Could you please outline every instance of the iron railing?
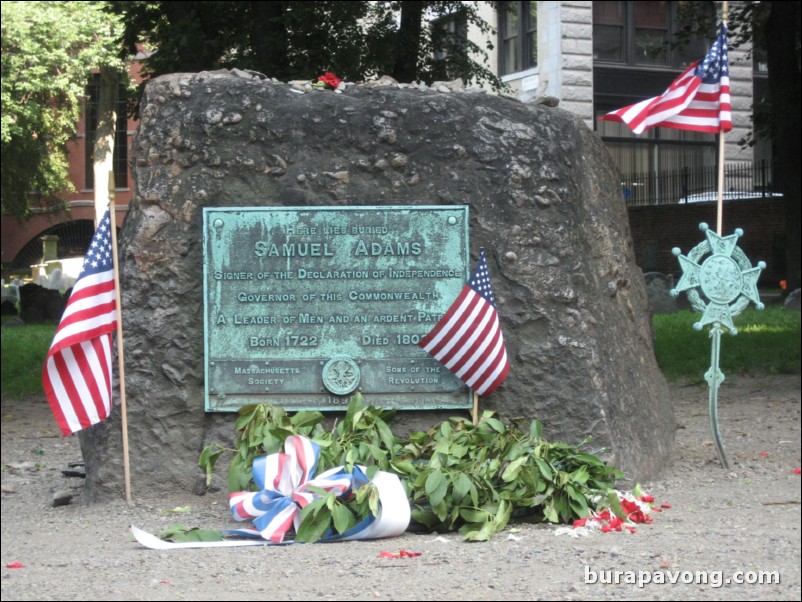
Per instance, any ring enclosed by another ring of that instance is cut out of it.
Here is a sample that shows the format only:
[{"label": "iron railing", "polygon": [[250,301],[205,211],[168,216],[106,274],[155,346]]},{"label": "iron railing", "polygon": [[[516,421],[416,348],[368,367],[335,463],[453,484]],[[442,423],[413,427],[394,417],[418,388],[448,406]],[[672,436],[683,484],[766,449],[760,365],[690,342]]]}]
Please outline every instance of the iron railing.
[{"label": "iron railing", "polygon": [[[621,181],[623,195],[628,206],[655,205],[711,201],[716,200],[717,182],[717,167],[711,166],[653,173],[623,174]],[[772,166],[769,161],[729,163],[724,166],[724,200],[777,196]]]}]

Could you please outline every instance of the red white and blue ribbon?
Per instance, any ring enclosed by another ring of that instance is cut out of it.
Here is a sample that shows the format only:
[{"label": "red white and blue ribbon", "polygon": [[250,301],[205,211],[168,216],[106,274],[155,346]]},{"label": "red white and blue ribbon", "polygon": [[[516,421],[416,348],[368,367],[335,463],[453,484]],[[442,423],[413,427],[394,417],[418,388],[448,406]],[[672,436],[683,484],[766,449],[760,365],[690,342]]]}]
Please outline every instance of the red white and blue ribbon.
[{"label": "red white and blue ribbon", "polygon": [[[264,539],[281,544],[292,527],[297,532],[302,509],[320,495],[315,490],[333,492],[339,497],[347,496],[370,481],[360,467],[354,466],[353,473],[346,473],[344,467],[333,468],[315,477],[320,448],[316,443],[302,436],[290,436],[285,440],[284,453],[272,454],[255,460],[253,464],[253,478],[258,491],[232,493],[229,497],[230,508],[235,519],[241,521],[251,520]],[[378,517],[369,516],[343,534],[328,534],[320,541],[334,541],[352,539],[367,539],[400,535],[408,526],[410,515],[408,500],[398,477],[390,473],[379,472],[372,480],[378,491],[380,499],[380,512]]]}]

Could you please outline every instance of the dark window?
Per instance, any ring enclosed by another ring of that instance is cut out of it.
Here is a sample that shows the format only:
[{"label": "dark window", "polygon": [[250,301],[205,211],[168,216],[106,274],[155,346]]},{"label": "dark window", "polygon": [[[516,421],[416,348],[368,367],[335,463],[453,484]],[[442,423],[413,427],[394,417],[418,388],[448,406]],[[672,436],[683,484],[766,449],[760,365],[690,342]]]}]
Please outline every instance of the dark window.
[{"label": "dark window", "polygon": [[466,16],[458,14],[453,14],[438,19],[432,23],[433,72],[431,77],[435,80],[452,79],[460,77],[467,67],[468,55],[466,47],[468,26]]},{"label": "dark window", "polygon": [[[121,85],[118,90],[117,115],[113,160],[113,168],[115,179],[115,185],[117,189],[128,188],[128,153],[127,146],[128,142],[127,121],[127,92],[125,87]],[[99,75],[96,73],[87,89],[85,151],[85,189],[94,189],[94,177],[93,160],[94,146],[98,117],[99,85]]]},{"label": "dark window", "polygon": [[625,198],[632,203],[672,203],[691,193],[716,190],[715,168],[717,161],[716,135],[691,131],[655,127],[637,136],[625,124],[611,121],[601,121],[597,118],[621,106],[596,106],[595,111],[597,130],[604,141],[607,149],[622,175],[622,186]]},{"label": "dark window", "polygon": [[697,36],[683,44],[672,44],[679,29],[679,11],[681,2],[638,1],[634,2],[613,1],[609,2],[593,2],[593,51],[594,61],[647,67],[658,66],[681,68],[703,58],[708,48],[708,42],[701,36]]},{"label": "dark window", "polygon": [[537,66],[537,2],[500,2],[498,10],[499,24],[499,75],[504,75],[529,69]]}]

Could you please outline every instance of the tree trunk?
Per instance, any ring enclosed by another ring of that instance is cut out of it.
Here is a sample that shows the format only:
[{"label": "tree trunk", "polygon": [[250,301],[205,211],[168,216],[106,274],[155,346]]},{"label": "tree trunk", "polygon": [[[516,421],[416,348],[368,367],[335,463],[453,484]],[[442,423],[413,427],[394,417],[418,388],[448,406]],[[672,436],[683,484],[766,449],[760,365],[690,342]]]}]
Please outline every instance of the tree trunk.
[{"label": "tree trunk", "polygon": [[776,160],[779,171],[779,188],[784,193],[785,213],[785,233],[786,275],[789,292],[800,287],[800,221],[802,174],[800,169],[802,129],[800,125],[800,107],[801,97],[799,51],[798,44],[800,28],[800,4],[796,2],[770,2],[770,13],[766,27],[766,41],[772,126],[777,154]]},{"label": "tree trunk", "polygon": [[251,44],[254,55],[254,68],[268,76],[283,80],[291,75],[288,53],[289,44],[286,25],[283,15],[287,9],[286,2],[272,1],[270,2],[251,2],[249,7],[251,19],[249,23],[245,24],[249,29]]},{"label": "tree trunk", "polygon": [[113,156],[117,115],[117,93],[121,77],[117,71],[107,68],[101,68],[98,100],[98,120],[95,132],[93,159],[94,187],[95,227],[99,223],[109,202],[109,189],[110,179],[113,179]]},{"label": "tree trunk", "polygon": [[406,1],[401,3],[401,15],[397,41],[396,59],[392,75],[399,82],[406,83],[414,81],[418,74],[418,54],[419,54],[423,12],[425,1]]}]

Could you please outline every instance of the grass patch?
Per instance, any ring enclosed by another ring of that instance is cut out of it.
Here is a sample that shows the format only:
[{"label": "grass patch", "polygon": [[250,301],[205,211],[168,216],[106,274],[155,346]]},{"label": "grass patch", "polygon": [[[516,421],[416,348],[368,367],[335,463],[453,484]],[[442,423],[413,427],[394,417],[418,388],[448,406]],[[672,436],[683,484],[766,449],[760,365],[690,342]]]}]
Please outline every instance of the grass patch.
[{"label": "grass patch", "polygon": [[[800,374],[800,313],[779,308],[768,308],[762,311],[748,309],[733,319],[738,332],[736,336],[724,334],[721,340],[720,368],[725,375],[742,374]],[[688,311],[682,311],[672,314],[659,314],[654,316],[655,350],[658,364],[668,380],[687,379],[693,381],[702,381],[710,365],[711,343],[708,326],[701,332],[693,329],[693,324],[700,318],[699,314]]]},{"label": "grass patch", "polygon": [[0,330],[2,340],[0,362],[2,366],[1,387],[3,395],[7,395],[15,399],[19,399],[32,394],[43,393],[41,371],[57,327],[55,324],[35,324],[16,327],[4,327]]},{"label": "grass patch", "polygon": [[[800,374],[800,313],[776,308],[769,308],[763,311],[748,309],[734,319],[739,332],[737,336],[723,335],[721,347],[721,369],[725,375],[742,374]],[[699,314],[682,311],[672,314],[654,315],[655,349],[658,364],[668,380],[702,381],[709,366],[711,345],[707,329],[701,333],[691,327],[699,318]],[[56,329],[57,324],[36,324],[2,329],[2,371],[1,388],[3,394],[17,399],[33,394],[42,393],[41,370]]]}]

